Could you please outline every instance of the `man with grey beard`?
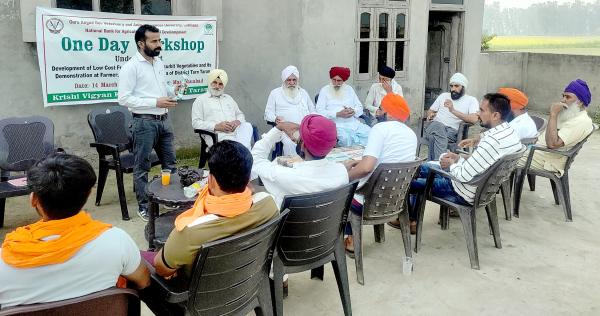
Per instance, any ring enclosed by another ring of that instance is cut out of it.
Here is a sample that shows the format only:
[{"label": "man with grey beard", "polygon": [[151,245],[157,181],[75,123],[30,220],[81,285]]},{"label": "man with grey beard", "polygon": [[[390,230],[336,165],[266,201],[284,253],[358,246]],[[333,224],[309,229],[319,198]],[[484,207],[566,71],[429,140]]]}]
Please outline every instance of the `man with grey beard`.
[{"label": "man with grey beard", "polygon": [[[269,96],[266,104],[264,117],[266,121],[278,124],[284,122],[292,123],[299,126],[303,118],[309,114],[315,113],[315,107],[309,95],[306,90],[300,87],[299,83],[300,75],[298,69],[291,65],[284,68],[281,74],[282,85],[272,90]],[[282,138],[284,155],[291,155],[296,153],[296,143],[285,134]]]},{"label": "man with grey beard", "polygon": [[[553,103],[550,108],[550,114],[547,127],[544,133],[540,136],[536,145],[545,146],[551,149],[555,149],[568,150],[585,138],[593,131],[593,123],[586,110],[591,101],[591,93],[586,82],[580,79],[576,79],[570,83],[564,90],[561,102]],[[545,170],[558,173],[563,174],[566,160],[565,156],[555,154],[541,151],[535,151],[531,164],[531,168]],[[524,154],[521,163],[524,164],[528,156]]]},{"label": "man with grey beard", "polygon": [[[214,132],[217,136],[217,141],[228,140],[232,140],[243,144],[246,148],[250,149],[253,132],[253,128],[251,124],[245,121],[245,116],[233,98],[229,95],[223,92],[228,82],[228,75],[223,69],[212,69],[208,75],[208,91],[197,98],[193,104],[191,114],[193,128]],[[209,147],[213,145],[211,139],[207,137],[205,140]]]}]

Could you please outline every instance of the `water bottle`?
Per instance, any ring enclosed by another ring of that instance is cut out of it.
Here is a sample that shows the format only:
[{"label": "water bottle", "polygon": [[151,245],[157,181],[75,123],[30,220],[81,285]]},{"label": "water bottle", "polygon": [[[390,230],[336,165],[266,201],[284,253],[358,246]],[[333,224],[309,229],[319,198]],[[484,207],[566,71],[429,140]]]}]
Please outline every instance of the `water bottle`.
[{"label": "water bottle", "polygon": [[188,198],[192,198],[196,195],[197,195],[201,188],[201,186],[200,181],[198,181],[189,186],[185,187],[184,186],[183,192],[184,190],[184,195]]},{"label": "water bottle", "polygon": [[186,88],[187,90],[187,85],[188,79],[187,75],[183,75],[182,78],[181,83],[177,96],[177,100],[182,100],[185,93]]}]

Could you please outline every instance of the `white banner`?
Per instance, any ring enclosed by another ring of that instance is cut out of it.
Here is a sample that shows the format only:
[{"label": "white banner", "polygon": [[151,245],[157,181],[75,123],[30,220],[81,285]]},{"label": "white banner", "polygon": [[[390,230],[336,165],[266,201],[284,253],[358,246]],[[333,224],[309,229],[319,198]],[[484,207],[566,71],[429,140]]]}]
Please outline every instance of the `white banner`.
[{"label": "white banner", "polygon": [[36,25],[37,47],[44,103],[45,106],[117,102],[118,74],[123,64],[136,55],[137,48],[134,38],[135,32],[140,25],[149,24],[158,27],[161,33],[162,48],[161,57],[165,65],[165,74],[169,84],[181,83],[184,79],[188,86],[184,99],[191,99],[206,91],[208,71],[217,67],[217,38],[216,17],[201,17],[130,15],[84,11],[44,8],[38,7],[36,13]]}]

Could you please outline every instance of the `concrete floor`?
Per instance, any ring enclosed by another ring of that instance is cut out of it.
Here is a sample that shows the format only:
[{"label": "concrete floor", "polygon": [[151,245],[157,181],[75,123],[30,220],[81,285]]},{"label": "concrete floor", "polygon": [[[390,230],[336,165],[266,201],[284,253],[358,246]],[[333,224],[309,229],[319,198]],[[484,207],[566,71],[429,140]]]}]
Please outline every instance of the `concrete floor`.
[{"label": "concrete floor", "polygon": [[[600,174],[597,160],[600,155],[600,133],[595,133],[581,151],[570,172],[574,222],[565,222],[562,207],[554,205],[550,184],[544,179],[538,179],[536,192],[524,191],[520,217],[507,222],[501,214],[500,223],[503,249],[496,249],[488,229],[484,210],[478,212],[478,243],[481,270],[471,270],[460,220],[452,218],[449,230],[442,232],[436,224],[438,214],[436,205],[429,203],[425,215],[422,251],[414,255],[414,270],[411,276],[403,276],[402,269],[403,248],[400,232],[386,226],[386,243],[375,244],[371,227],[365,228],[365,286],[356,283],[354,261],[348,258],[348,267],[353,311],[354,315],[579,315],[600,315],[600,248],[597,243],[600,238],[600,200],[593,197],[598,191],[596,185]],[[324,282],[309,279],[309,273],[290,275],[289,296],[284,302],[286,315],[342,315],[342,309],[332,269],[327,264]],[[120,220],[119,204],[114,183],[114,175],[111,174],[101,207],[95,207],[92,196],[85,207],[95,218],[111,223],[128,231],[143,250],[147,247],[143,234],[144,223],[135,215],[136,206],[134,194],[131,190],[131,176],[126,176],[129,206],[132,220],[127,222]],[[0,240],[10,230],[37,220],[37,213],[28,206],[26,196],[7,200],[6,226],[0,230]],[[152,315],[147,309],[142,315]],[[498,205],[499,214],[504,208]]]}]

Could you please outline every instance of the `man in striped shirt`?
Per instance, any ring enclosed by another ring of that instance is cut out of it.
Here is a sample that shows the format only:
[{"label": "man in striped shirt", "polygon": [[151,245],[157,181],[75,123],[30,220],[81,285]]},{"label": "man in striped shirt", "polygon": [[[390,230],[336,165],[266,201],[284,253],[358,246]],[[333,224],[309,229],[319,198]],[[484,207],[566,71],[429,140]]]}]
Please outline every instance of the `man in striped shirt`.
[{"label": "man in striped shirt", "polygon": [[[459,182],[437,175],[434,180],[432,190],[434,196],[446,199],[455,203],[467,205],[473,203],[477,187],[466,184],[466,183],[487,170],[497,161],[505,155],[518,151],[522,146],[518,135],[506,121],[511,110],[510,102],[506,96],[495,93],[485,95],[480,104],[479,118],[481,126],[489,129],[481,135],[481,139],[477,147],[470,157],[465,159],[457,154],[449,152],[441,156],[439,164],[427,163],[421,167],[419,176],[411,183],[411,190],[418,191],[424,189],[426,181],[430,168],[442,168],[449,171]],[[411,218],[416,218],[416,214],[411,214]],[[414,205],[414,198],[411,198],[411,204]]]}]

